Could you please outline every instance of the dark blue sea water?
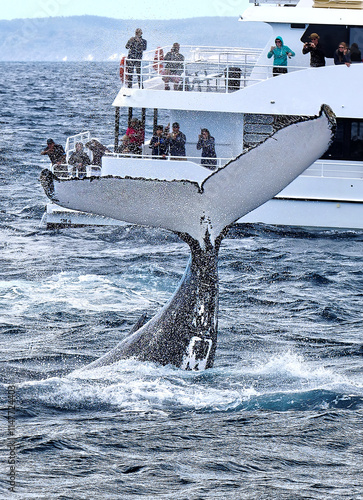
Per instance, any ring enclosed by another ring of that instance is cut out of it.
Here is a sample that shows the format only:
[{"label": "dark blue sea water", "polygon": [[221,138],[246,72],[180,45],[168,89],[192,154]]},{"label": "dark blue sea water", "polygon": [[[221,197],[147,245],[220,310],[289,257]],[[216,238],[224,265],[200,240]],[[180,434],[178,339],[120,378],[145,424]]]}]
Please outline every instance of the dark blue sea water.
[{"label": "dark blue sea water", "polygon": [[[114,116],[111,104],[119,86],[116,65],[104,63],[22,64],[0,64],[1,127],[0,150],[0,264],[0,334],[1,454],[0,497],[28,499],[344,499],[363,499],[363,382],[362,377],[363,233],[351,231],[310,231],[257,226],[238,226],[224,240],[220,253],[220,285],[219,344],[214,368],[201,373],[129,360],[95,370],[76,371],[117,345],[143,312],[154,314],[174,291],[188,261],[189,249],[177,237],[165,231],[133,226],[47,230],[39,225],[47,201],[38,181],[39,173],[47,163],[39,154],[49,136],[64,145],[66,136],[89,129],[106,144],[112,144]],[[8,491],[14,478],[13,458],[15,462],[15,494]],[[10,410],[15,386],[15,416]]]}]

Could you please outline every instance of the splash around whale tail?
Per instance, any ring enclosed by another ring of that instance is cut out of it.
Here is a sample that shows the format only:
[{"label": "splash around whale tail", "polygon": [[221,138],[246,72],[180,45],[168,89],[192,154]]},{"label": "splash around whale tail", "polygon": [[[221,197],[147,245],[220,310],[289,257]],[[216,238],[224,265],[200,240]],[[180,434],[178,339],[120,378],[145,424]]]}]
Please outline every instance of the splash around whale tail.
[{"label": "splash around whale tail", "polygon": [[[242,153],[212,173],[206,171],[205,177],[197,179],[170,178],[170,171],[165,161],[165,171],[156,178],[148,169],[143,176],[133,176],[131,171],[119,176],[59,180],[48,170],[42,171],[40,179],[46,194],[53,202],[65,207],[110,217],[132,223],[164,228],[173,231],[189,244],[191,251],[191,258],[178,288],[169,301],[156,316],[129,335],[109,353],[93,363],[87,368],[107,365],[128,357],[195,370],[213,367],[217,341],[218,283],[217,265],[219,246],[230,225],[277,194],[325,152],[331,142],[336,126],[334,114],[328,106],[322,105],[319,115],[312,117],[285,117],[281,119],[276,131],[262,143]],[[126,167],[133,164],[125,159]]]}]

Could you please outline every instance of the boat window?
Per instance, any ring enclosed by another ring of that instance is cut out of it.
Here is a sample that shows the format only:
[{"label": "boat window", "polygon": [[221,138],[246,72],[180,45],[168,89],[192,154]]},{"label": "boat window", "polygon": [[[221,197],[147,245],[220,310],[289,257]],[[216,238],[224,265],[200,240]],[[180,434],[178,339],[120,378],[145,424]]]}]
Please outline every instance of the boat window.
[{"label": "boat window", "polygon": [[357,160],[363,160],[363,122],[357,121],[353,121],[351,124],[351,139],[350,143],[351,147],[351,158]]},{"label": "boat window", "polygon": [[334,139],[332,143],[329,148],[321,158],[328,159],[343,159],[344,153],[343,155],[344,147],[344,123],[341,123],[340,120],[337,120],[337,127]]},{"label": "boat window", "polygon": [[348,160],[359,161],[363,160],[363,120],[343,119],[337,119],[337,130],[333,142],[327,152],[321,157],[325,159],[338,160]]},{"label": "boat window", "polygon": [[363,52],[363,27],[350,27],[350,42],[349,44],[351,47],[352,43],[356,43],[361,51]]},{"label": "boat window", "polygon": [[[312,33],[318,33],[320,37],[320,41],[324,48],[325,54],[327,58],[333,58],[335,50],[336,50],[340,42],[345,42],[349,47],[352,43],[356,43],[361,50],[363,49],[363,27],[355,26],[327,25],[310,24],[302,36],[300,40],[304,43],[309,40],[309,35]],[[297,28],[297,25],[293,26]]]},{"label": "boat window", "polygon": [[334,53],[338,46],[340,42],[344,42],[343,41],[349,45],[349,27],[345,26],[337,25],[326,25],[310,24],[302,36],[300,40],[304,43],[309,40],[309,35],[313,33],[317,33],[320,37],[320,42],[324,48],[325,56],[328,58],[334,58]]},{"label": "boat window", "polygon": [[291,29],[305,29],[306,24],[297,23],[294,23],[290,24]]}]

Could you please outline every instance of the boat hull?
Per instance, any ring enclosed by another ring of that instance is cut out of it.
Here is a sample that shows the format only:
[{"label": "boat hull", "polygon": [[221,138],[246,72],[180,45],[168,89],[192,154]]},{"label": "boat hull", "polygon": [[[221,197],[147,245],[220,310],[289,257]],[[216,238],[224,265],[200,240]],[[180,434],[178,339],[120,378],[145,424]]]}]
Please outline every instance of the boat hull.
[{"label": "boat hull", "polygon": [[240,219],[237,223],[261,223],[271,225],[311,228],[332,229],[336,229],[363,230],[363,203],[355,202],[322,201],[310,200],[292,200],[275,198],[269,201]]}]

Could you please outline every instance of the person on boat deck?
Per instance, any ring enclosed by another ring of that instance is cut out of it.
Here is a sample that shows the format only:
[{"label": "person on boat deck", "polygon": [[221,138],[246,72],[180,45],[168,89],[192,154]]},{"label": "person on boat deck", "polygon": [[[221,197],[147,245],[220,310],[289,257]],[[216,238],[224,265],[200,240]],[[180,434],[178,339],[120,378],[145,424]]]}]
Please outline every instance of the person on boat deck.
[{"label": "person on boat deck", "polygon": [[214,170],[217,164],[215,148],[215,139],[210,134],[209,130],[205,128],[201,129],[201,133],[198,137],[197,149],[199,150],[202,149],[202,154],[201,165],[205,166],[211,170]]},{"label": "person on boat deck", "polygon": [[184,133],[180,131],[179,123],[174,122],[172,126],[172,132],[168,134],[167,139],[167,145],[169,149],[170,155],[172,160],[185,160],[186,158],[185,143],[186,145],[186,137]]},{"label": "person on boat deck", "polygon": [[179,43],[175,42],[172,47],[170,51],[164,56],[165,66],[164,75],[163,79],[165,83],[165,90],[170,90],[169,82],[173,82],[174,86],[174,90],[178,90],[179,86],[179,83],[181,79],[180,75],[181,75],[184,69],[184,57],[179,51],[180,47]]},{"label": "person on boat deck", "polygon": [[362,62],[362,56],[358,46],[357,43],[352,43],[350,49],[350,58],[352,63],[361,62]]},{"label": "person on boat deck", "polygon": [[334,53],[334,64],[337,65],[341,65],[346,64],[349,68],[351,62],[350,55],[348,48],[345,42],[340,42],[338,48]]},{"label": "person on boat deck", "polygon": [[126,131],[126,133],[123,138],[123,145],[122,152],[128,152],[141,155],[142,151],[141,147],[144,142],[144,130],[140,121],[136,118],[132,118],[129,126]]},{"label": "person on boat deck", "polygon": [[295,57],[295,54],[288,46],[284,45],[282,37],[277,36],[275,40],[275,46],[271,46],[270,50],[267,54],[268,58],[274,57],[273,66],[273,76],[277,76],[280,74],[287,73],[287,58]]},{"label": "person on boat deck", "polygon": [[126,76],[129,88],[132,88],[133,78],[134,69],[135,67],[138,78],[138,82],[139,88],[142,87],[141,78],[141,60],[143,56],[143,51],[145,51],[147,47],[147,41],[142,38],[143,31],[138,27],[135,31],[135,36],[129,39],[125,46],[126,49],[129,49],[128,56],[126,62]]},{"label": "person on boat deck", "polygon": [[313,33],[309,35],[310,41],[304,43],[302,51],[303,54],[306,54],[310,52],[310,67],[320,67],[325,66],[325,53],[323,48],[319,41],[320,37],[317,33]]},{"label": "person on boat deck", "polygon": [[166,137],[163,136],[163,126],[157,124],[153,137],[151,138],[149,146],[152,150],[152,157],[155,159],[165,159],[168,151],[168,146],[167,142]]},{"label": "person on boat deck", "polygon": [[54,143],[53,139],[48,139],[47,142],[47,147],[39,154],[44,155],[48,155],[49,158],[52,164],[56,164],[59,165],[65,163],[66,163],[66,154],[64,150],[63,146]]},{"label": "person on boat deck", "polygon": [[80,178],[84,177],[86,173],[86,166],[91,163],[89,156],[83,151],[84,147],[82,142],[77,142],[75,145],[75,150],[70,156],[68,162],[69,164],[74,166],[72,170],[72,175],[75,175],[77,171]]},{"label": "person on boat deck", "polygon": [[93,159],[92,157],[92,165],[102,166],[102,157],[106,152],[110,152],[108,148],[100,143],[97,139],[93,138],[84,145],[92,152]]}]

